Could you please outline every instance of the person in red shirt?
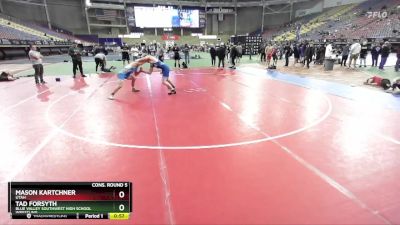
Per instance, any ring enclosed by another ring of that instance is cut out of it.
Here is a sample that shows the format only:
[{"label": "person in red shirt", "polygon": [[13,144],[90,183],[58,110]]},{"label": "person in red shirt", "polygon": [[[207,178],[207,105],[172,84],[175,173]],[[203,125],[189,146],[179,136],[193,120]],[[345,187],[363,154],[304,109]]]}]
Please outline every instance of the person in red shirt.
[{"label": "person in red shirt", "polygon": [[389,89],[391,87],[391,83],[389,79],[386,79],[379,76],[374,76],[372,77],[367,79],[364,83],[366,85],[370,85],[382,87],[385,90]]}]

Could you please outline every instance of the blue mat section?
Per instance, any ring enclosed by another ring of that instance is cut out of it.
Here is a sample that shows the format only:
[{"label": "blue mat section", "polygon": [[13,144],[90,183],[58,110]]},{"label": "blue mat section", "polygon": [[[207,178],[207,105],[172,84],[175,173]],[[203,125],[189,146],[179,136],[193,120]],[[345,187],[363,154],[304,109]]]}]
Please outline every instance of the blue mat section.
[{"label": "blue mat section", "polygon": [[256,72],[252,69],[246,71],[240,70],[248,74],[255,75],[266,75],[274,79],[306,88],[322,91],[322,92],[361,102],[377,105],[388,108],[400,111],[400,96],[396,96],[392,94],[388,93],[371,90],[365,88],[359,87],[353,87],[348,85],[332,82],[304,77],[299,76],[299,75],[283,73],[273,70],[267,70],[255,69],[260,72]]}]

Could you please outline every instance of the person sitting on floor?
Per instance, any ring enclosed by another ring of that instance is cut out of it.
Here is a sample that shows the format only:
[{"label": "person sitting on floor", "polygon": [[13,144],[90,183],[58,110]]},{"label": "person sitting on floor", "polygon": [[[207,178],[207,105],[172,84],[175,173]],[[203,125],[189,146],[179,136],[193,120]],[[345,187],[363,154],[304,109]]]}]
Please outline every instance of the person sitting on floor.
[{"label": "person sitting on floor", "polygon": [[364,83],[366,85],[370,85],[382,87],[384,90],[388,90],[391,86],[391,83],[389,79],[386,79],[379,76],[374,76],[372,77],[367,79]]}]

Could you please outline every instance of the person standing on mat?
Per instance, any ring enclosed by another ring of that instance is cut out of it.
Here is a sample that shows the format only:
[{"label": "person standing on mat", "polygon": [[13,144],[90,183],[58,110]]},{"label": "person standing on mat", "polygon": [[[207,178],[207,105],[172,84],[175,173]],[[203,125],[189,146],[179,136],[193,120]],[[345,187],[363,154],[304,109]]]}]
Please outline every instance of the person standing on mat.
[{"label": "person standing on mat", "polygon": [[210,51],[211,61],[212,66],[215,66],[216,62],[216,57],[217,53],[215,47],[213,45],[210,47]]},{"label": "person standing on mat", "polygon": [[82,52],[81,50],[76,43],[74,45],[69,48],[69,55],[71,56],[73,65],[73,78],[77,77],[76,76],[76,71],[78,67],[79,69],[82,77],[86,77],[83,72],[82,63],[82,56],[81,58]]},{"label": "person standing on mat", "polygon": [[35,83],[37,84],[41,83],[44,84],[46,83],[43,78],[43,70],[42,59],[43,57],[39,51],[37,51],[37,49],[36,45],[31,45],[30,48],[30,50],[28,54],[29,58],[32,63],[35,73],[34,75],[35,79]]},{"label": "person standing on mat", "polygon": [[141,90],[136,89],[135,86],[136,77],[144,70],[138,68],[143,64],[143,63],[136,61],[133,62],[124,67],[124,69],[117,74],[118,80],[118,85],[111,94],[108,98],[108,99],[113,100],[115,95],[123,86],[124,81],[127,80],[131,80],[132,93],[133,92],[138,92]]},{"label": "person standing on mat", "polygon": [[154,66],[155,67],[161,69],[162,77],[162,82],[168,89],[169,90],[168,95],[176,94],[175,85],[170,81],[169,77],[170,69],[167,64],[166,64],[163,62],[152,56],[146,56],[142,58],[136,61],[142,64],[147,63],[151,64],[150,65],[150,69],[149,71],[145,71],[141,70],[141,72],[149,74],[149,75],[152,74]]}]

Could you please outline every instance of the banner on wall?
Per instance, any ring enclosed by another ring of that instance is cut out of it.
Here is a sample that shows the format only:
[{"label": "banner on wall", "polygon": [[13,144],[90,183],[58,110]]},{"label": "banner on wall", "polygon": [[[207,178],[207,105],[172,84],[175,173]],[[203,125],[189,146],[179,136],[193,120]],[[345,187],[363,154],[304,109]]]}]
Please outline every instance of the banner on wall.
[{"label": "banner on wall", "polygon": [[166,41],[167,40],[173,40],[175,41],[180,39],[180,36],[178,35],[173,35],[163,34],[162,36],[162,40]]}]

